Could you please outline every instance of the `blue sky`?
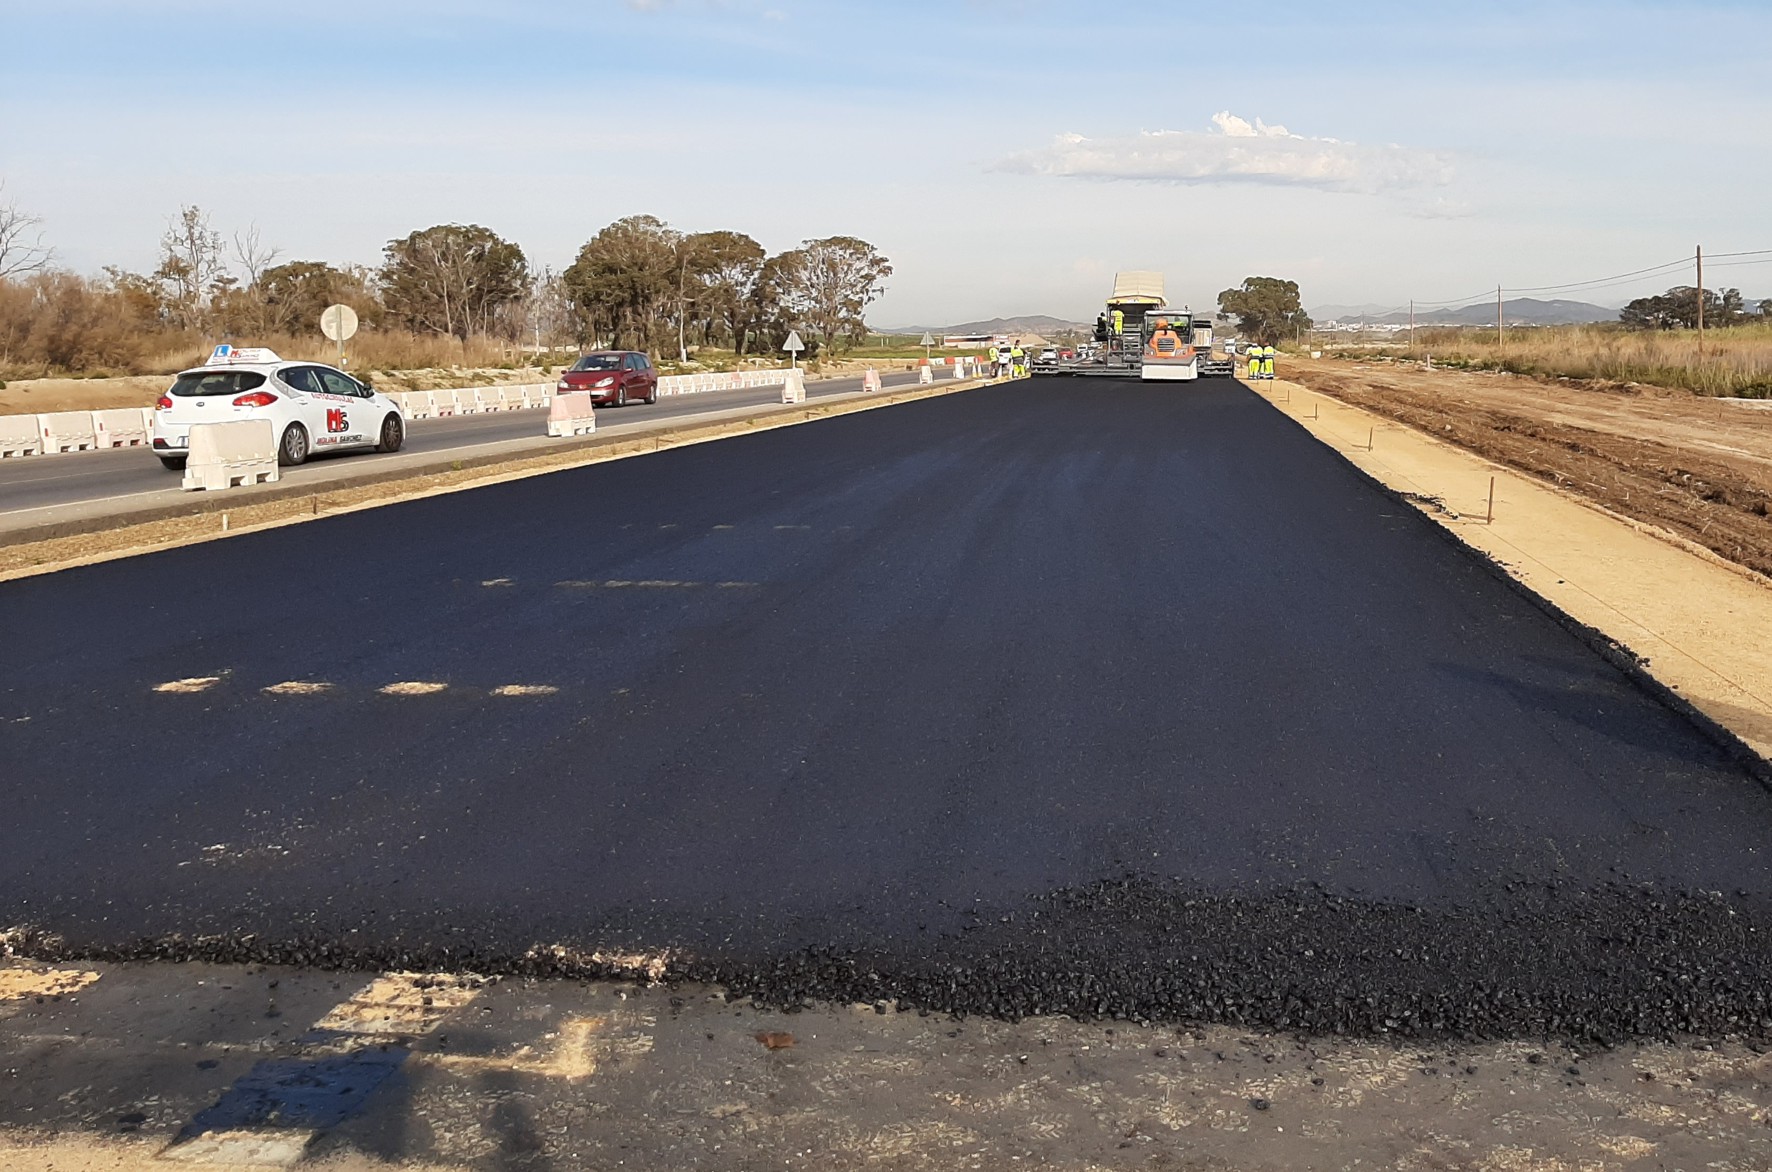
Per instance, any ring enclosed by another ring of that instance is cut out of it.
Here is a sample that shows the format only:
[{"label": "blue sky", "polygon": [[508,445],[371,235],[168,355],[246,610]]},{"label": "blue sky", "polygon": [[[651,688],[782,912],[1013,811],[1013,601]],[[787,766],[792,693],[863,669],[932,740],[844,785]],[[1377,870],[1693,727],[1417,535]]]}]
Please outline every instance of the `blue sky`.
[{"label": "blue sky", "polygon": [[[253,224],[289,258],[375,263],[385,240],[439,221],[480,222],[519,242],[536,264],[564,265],[595,230],[620,215],[649,211],[686,230],[737,228],[780,250],[808,237],[845,232],[874,241],[898,267],[872,320],[894,326],[1029,312],[1092,317],[1116,268],[1161,268],[1174,296],[1200,306],[1248,274],[1297,278],[1310,305],[1426,301],[1605,277],[1691,253],[1772,248],[1764,196],[1772,187],[1772,5],[1740,3],[1261,4],[1212,10],[1167,4],[1156,14],[1055,0],[871,3],[800,0],[216,2],[212,0],[0,0],[0,171],[7,199],[44,217],[48,238],[70,268],[151,267],[156,237],[181,203],[199,203],[225,232]],[[1754,296],[1772,296],[1772,264],[1716,271]],[[1611,303],[1676,282],[1659,274],[1635,284],[1569,295]]]}]

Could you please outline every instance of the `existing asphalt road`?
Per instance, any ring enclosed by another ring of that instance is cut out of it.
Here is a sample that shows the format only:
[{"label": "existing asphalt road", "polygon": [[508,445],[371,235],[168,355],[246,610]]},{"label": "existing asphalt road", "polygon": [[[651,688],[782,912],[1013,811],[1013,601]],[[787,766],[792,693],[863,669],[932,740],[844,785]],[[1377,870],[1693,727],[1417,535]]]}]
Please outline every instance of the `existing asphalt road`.
[{"label": "existing asphalt road", "polygon": [[[0,461],[0,530],[60,520],[70,508],[103,504],[110,507],[136,506],[180,496],[180,476],[165,469],[149,450],[135,448]],[[546,413],[540,409],[411,421],[400,457],[354,453],[312,460],[307,465],[281,471],[285,480],[308,481],[319,487],[374,466],[451,452],[467,452],[524,441],[545,447]],[[599,427],[607,430],[681,420],[691,416],[780,403],[779,387],[667,397],[652,405],[642,404],[599,411]],[[861,391],[861,378],[824,379],[806,384],[809,399]],[[916,384],[916,373],[882,374],[886,388]]]},{"label": "existing asphalt road", "polygon": [[1742,768],[1407,506],[1394,501],[1241,386],[1006,385],[0,584],[0,923],[34,952],[579,972],[619,971],[623,953],[670,954],[671,969],[769,999],[877,1000],[1007,1016],[1056,1011],[1377,1033],[1603,1037],[1772,1031],[1772,799]]}]

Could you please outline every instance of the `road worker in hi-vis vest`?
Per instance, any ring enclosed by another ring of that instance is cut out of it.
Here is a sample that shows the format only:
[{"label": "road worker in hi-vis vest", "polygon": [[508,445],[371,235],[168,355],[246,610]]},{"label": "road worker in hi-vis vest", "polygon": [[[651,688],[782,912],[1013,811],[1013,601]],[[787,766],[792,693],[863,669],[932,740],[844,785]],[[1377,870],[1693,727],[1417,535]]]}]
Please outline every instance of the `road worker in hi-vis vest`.
[{"label": "road worker in hi-vis vest", "polygon": [[1275,360],[1276,350],[1272,345],[1263,346],[1262,359],[1262,376],[1264,380],[1273,380],[1275,376]]},{"label": "road worker in hi-vis vest", "polygon": [[1117,308],[1112,311],[1112,330],[1115,337],[1120,337],[1123,333],[1125,317],[1124,311]]},{"label": "road worker in hi-vis vest", "polygon": [[1011,348],[1011,358],[1012,376],[1018,378],[1025,376],[1026,370],[1025,351],[1018,342]]}]

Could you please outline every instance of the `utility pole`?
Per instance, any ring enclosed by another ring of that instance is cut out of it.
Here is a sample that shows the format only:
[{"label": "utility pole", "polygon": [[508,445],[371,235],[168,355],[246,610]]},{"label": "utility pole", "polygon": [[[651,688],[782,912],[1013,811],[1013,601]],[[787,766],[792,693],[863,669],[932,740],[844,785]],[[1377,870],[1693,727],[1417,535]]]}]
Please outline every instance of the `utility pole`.
[{"label": "utility pole", "polygon": [[1497,341],[1498,349],[1503,347],[1504,314],[1503,309],[1503,288],[1498,284],[1497,293]]},{"label": "utility pole", "polygon": [[1412,298],[1409,304],[1409,325],[1410,347],[1411,351],[1415,349],[1416,343],[1415,304]]},{"label": "utility pole", "polygon": [[1702,245],[1696,249],[1697,343],[1698,360],[1702,362],[1704,355],[1704,311],[1705,295],[1703,270]]}]

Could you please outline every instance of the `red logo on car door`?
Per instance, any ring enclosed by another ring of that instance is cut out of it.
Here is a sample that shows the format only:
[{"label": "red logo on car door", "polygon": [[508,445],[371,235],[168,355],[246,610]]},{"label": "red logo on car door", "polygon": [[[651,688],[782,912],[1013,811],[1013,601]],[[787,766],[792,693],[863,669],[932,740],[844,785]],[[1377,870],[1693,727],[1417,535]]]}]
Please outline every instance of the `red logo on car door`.
[{"label": "red logo on car door", "polygon": [[348,429],[345,410],[340,408],[326,410],[326,425],[329,433],[342,433]]}]

